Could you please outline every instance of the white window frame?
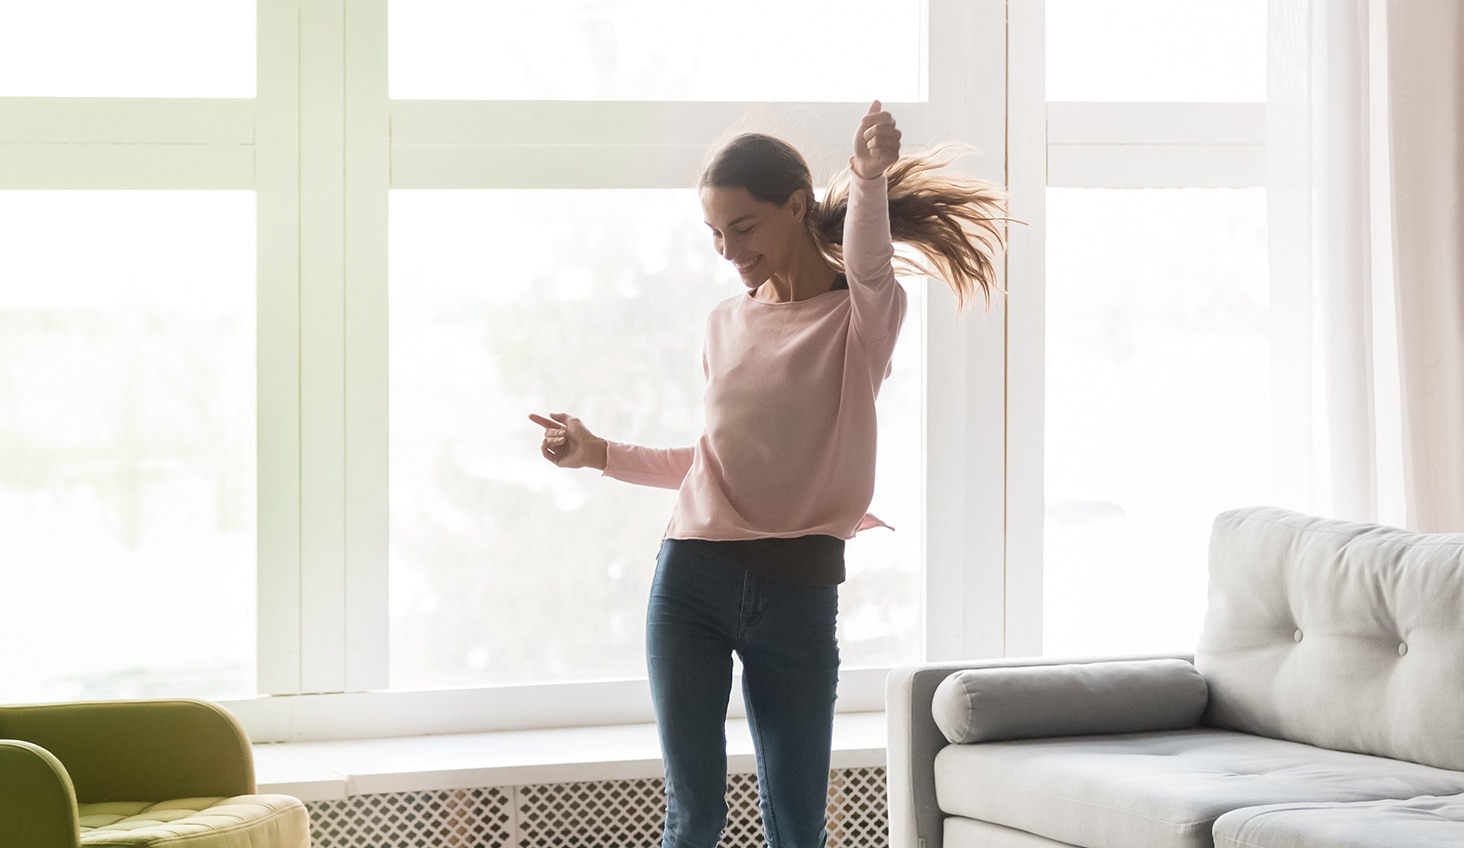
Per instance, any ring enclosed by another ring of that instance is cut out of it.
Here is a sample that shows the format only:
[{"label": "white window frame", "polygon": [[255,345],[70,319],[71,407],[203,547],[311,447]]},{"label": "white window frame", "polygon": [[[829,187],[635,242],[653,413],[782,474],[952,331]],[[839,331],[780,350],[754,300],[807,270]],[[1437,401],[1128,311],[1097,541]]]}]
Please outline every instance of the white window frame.
[{"label": "white window frame", "polygon": [[[278,278],[288,279],[294,261],[299,312],[293,317],[300,336],[297,385],[281,370],[274,375],[301,400],[272,407],[282,459],[269,476],[261,466],[261,688],[272,696],[231,703],[257,738],[293,740],[648,721],[651,717],[645,681],[611,681],[412,692],[386,691],[386,287],[387,188],[652,188],[688,186],[713,138],[751,114],[796,144],[822,173],[842,166],[848,156],[850,119],[858,104],[452,101],[391,100],[386,96],[386,0],[317,3],[301,2],[297,32],[288,23],[295,4],[260,0],[261,61],[259,161],[261,286],[266,256],[276,257]],[[1002,398],[1004,309],[956,320],[950,298],[936,295],[922,320],[928,339],[927,398],[926,452],[935,444],[946,477],[928,473],[926,543],[926,634],[926,656],[997,655],[1003,653],[1003,410],[1000,403],[967,403],[966,397]],[[891,103],[912,146],[942,138],[966,139],[983,151],[984,178],[1004,182],[1004,13],[1002,0],[927,0],[929,82],[924,103]],[[840,708],[849,711],[882,709],[885,669],[846,669],[841,673]],[[265,503],[294,505],[298,523],[284,515],[266,530]],[[972,52],[963,33],[986,33],[993,49]],[[264,61],[271,55],[310,57],[299,69]],[[281,213],[266,223],[266,207]]]},{"label": "white window frame", "polygon": [[[258,482],[259,698],[229,702],[257,740],[298,740],[649,721],[645,681],[614,681],[414,692],[383,691],[387,684],[387,202],[389,188],[594,188],[686,186],[712,139],[753,111],[797,144],[825,172],[846,161],[852,104],[649,103],[393,101],[386,94],[387,0],[258,0],[258,90],[254,99],[0,98],[0,189],[248,189],[258,193]],[[1254,178],[1256,108],[1045,103],[1041,0],[925,0],[927,68],[922,102],[892,104],[911,148],[947,138],[979,148],[978,175],[1011,187],[1014,226],[1006,266],[1008,296],[958,318],[943,286],[934,288],[919,322],[926,335],[924,455],[926,459],[925,510],[924,657],[929,660],[1040,653],[1042,602],[1043,199],[1046,185],[1230,184]],[[885,669],[846,669],[839,708],[852,711],[882,709]]]}]

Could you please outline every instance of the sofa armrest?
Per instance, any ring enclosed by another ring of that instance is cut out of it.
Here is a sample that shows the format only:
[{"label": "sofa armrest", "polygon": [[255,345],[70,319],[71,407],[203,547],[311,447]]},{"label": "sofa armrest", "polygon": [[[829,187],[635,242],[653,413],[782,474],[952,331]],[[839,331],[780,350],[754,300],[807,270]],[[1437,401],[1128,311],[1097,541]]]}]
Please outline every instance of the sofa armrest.
[{"label": "sofa armrest", "polygon": [[71,782],[65,769],[57,758],[43,748],[25,741],[0,739],[0,848],[79,848],[79,830],[76,800]]},{"label": "sofa armrest", "polygon": [[1193,662],[1192,655],[1151,655],[1138,657],[1068,658],[1002,658],[986,660],[932,663],[896,668],[888,676],[886,689],[888,806],[891,848],[941,848],[944,815],[936,804],[934,762],[936,754],[949,743],[935,722],[932,707],[935,691],[952,673],[971,669],[1046,666],[1073,663],[1144,660],[1173,658]]},{"label": "sofa armrest", "polygon": [[146,700],[0,707],[0,737],[22,739],[44,748],[63,763],[73,785],[76,798],[83,803],[125,800],[135,801],[250,794],[256,792],[251,746],[236,719],[217,705],[195,700]]}]

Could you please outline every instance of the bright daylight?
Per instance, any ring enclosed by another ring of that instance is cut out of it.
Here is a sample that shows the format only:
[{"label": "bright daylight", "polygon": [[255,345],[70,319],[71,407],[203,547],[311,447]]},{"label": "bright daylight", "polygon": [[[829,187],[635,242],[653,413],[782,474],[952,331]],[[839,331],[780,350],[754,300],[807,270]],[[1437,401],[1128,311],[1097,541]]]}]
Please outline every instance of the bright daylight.
[{"label": "bright daylight", "polygon": [[1451,0],[748,0],[731,6],[658,0],[2,0],[0,36],[0,848],[1434,848],[1464,839],[1464,203],[1464,5]]}]

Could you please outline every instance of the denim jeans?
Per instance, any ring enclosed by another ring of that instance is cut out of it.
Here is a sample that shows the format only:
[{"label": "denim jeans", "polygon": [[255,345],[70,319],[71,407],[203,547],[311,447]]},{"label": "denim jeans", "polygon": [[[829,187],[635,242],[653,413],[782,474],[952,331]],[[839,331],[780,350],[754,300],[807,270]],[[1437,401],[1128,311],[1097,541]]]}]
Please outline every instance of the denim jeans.
[{"label": "denim jeans", "polygon": [[647,620],[647,655],[651,689],[666,772],[667,814],[662,848],[716,848],[725,825],[727,765],[725,727],[735,653],[742,659],[745,708],[755,748],[763,823],[770,848],[820,848],[825,842],[825,815],[839,657],[836,639],[837,587],[801,585],[766,579],[690,543],[667,539],[662,546],[651,591]]}]

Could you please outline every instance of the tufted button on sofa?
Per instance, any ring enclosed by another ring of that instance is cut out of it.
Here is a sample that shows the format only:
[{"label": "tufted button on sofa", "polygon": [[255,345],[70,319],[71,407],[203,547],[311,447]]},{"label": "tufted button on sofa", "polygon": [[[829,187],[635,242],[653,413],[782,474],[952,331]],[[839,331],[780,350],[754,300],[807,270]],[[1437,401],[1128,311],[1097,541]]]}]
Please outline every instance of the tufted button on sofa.
[{"label": "tufted button on sofa", "polygon": [[305,848],[310,848],[308,815],[301,801],[289,796],[256,794],[251,747],[234,717],[215,705],[190,699],[0,706],[0,848]]},{"label": "tufted button on sofa", "polygon": [[1082,848],[1380,848],[1464,845],[1464,550],[1464,534],[1424,534],[1258,507],[1226,512],[1215,520],[1210,542],[1208,607],[1199,645],[1193,657],[1118,658],[1077,663],[1036,658],[933,664],[895,670],[888,685],[891,848],[1078,846]]}]

